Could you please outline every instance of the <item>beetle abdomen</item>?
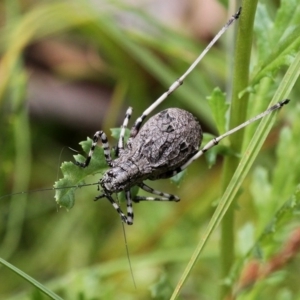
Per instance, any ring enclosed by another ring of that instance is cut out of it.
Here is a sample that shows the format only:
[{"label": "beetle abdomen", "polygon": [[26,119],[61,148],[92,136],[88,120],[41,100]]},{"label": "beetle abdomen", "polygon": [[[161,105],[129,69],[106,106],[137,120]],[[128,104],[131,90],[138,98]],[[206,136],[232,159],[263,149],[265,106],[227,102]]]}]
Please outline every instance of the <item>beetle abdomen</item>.
[{"label": "beetle abdomen", "polygon": [[[139,161],[144,161],[144,166],[147,171],[149,179],[156,179],[168,171],[173,170],[182,165],[197,152],[202,140],[202,132],[200,124],[192,114],[184,110],[176,108],[169,108],[155,115],[148,120],[137,135],[131,142],[131,148],[132,160],[135,162]],[[149,175],[149,169],[151,170]],[[139,166],[143,167],[138,163]]]}]

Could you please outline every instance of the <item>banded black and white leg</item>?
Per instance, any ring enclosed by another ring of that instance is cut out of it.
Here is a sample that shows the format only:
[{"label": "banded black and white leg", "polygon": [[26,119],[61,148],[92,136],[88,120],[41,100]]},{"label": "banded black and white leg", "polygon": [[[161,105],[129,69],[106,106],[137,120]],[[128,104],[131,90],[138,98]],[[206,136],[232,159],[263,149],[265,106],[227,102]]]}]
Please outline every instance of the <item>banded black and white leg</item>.
[{"label": "banded black and white leg", "polygon": [[285,99],[270,107],[265,111],[254,117],[248,120],[236,127],[228,131],[222,135],[213,139],[210,141],[200,150],[183,165],[175,170],[170,172],[166,173],[166,177],[172,177],[179,173],[185,169],[193,162],[200,157],[208,150],[215,146],[224,138],[249,125],[250,124],[262,118],[276,110],[280,109],[283,106],[289,103],[290,99]]},{"label": "banded black and white leg", "polygon": [[[92,157],[94,151],[99,139],[101,140],[104,152],[104,155],[108,166],[112,166],[112,161],[110,153],[110,147],[107,138],[106,134],[102,131],[97,131],[94,135],[92,145],[88,155],[85,162],[81,163],[76,161],[75,164],[79,166],[84,168],[88,166]],[[131,116],[132,112],[132,108],[130,107],[126,110],[125,118],[121,127],[121,130],[117,148],[116,152],[118,155],[119,151],[124,149],[124,142],[125,130],[127,126]]]},{"label": "banded black and white leg", "polygon": [[207,53],[210,49],[216,42],[225,32],[231,25],[235,21],[239,18],[241,11],[241,6],[238,11],[233,15],[216,35],[208,45],[196,59],[182,76],[175,81],[168,89],[168,90],[159,97],[152,105],[148,107],[136,121],[134,125],[131,130],[130,138],[134,138],[140,130],[142,124],[149,114],[160,104],[171,94],[179,87],[182,85],[185,79],[194,69]]},{"label": "banded black and white leg", "polygon": [[99,139],[101,140],[104,152],[104,154],[106,161],[109,166],[112,166],[112,161],[110,153],[110,147],[107,138],[106,134],[102,131],[97,131],[94,135],[92,145],[88,155],[84,163],[81,163],[77,161],[75,161],[75,164],[83,168],[87,167],[88,166],[90,162],[94,151],[96,146]]},{"label": "banded black and white leg", "polygon": [[132,107],[129,107],[126,112],[125,117],[123,123],[121,127],[120,136],[118,142],[118,144],[116,150],[116,155],[119,156],[120,152],[120,151],[124,150],[124,143],[125,131],[128,125],[128,123],[132,114],[132,110],[133,111]]},{"label": "banded black and white leg", "polygon": [[[130,138],[134,138],[140,130],[142,124],[149,114],[184,82],[185,78],[189,75],[202,59],[210,49],[223,34],[230,26],[233,22],[239,18],[241,11],[241,7],[228,21],[208,45],[196,59],[184,74],[171,85],[168,90],[159,97],[150,107],[146,109],[143,113],[136,121],[134,125],[131,130]],[[88,166],[89,164],[95,148],[100,137],[102,142],[104,150],[104,154],[107,162],[109,166],[112,166],[112,160],[110,156],[110,151],[106,135],[103,131],[99,131],[94,134],[93,143],[91,148],[89,154],[84,163],[75,162],[75,164],[84,168]],[[118,157],[120,149],[122,151],[124,148],[124,140],[125,130],[127,126],[133,109],[129,107],[126,113],[124,121],[122,126],[119,140],[116,153]]]},{"label": "banded black and white leg", "polygon": [[139,186],[139,187],[149,193],[160,196],[161,197],[154,197],[140,196],[136,196],[131,200],[137,203],[141,201],[173,201],[177,202],[181,200],[180,199],[178,196],[162,192],[154,189],[143,183],[141,183],[137,185]]},{"label": "banded black and white leg", "polygon": [[127,209],[127,216],[124,214],[119,204],[113,199],[111,195],[107,194],[102,194],[96,197],[95,196],[95,201],[105,197],[106,198],[107,198],[118,213],[120,216],[122,220],[122,221],[128,225],[132,225],[133,223],[134,216],[132,203],[132,199],[130,190],[126,191],[125,192],[126,201]]}]

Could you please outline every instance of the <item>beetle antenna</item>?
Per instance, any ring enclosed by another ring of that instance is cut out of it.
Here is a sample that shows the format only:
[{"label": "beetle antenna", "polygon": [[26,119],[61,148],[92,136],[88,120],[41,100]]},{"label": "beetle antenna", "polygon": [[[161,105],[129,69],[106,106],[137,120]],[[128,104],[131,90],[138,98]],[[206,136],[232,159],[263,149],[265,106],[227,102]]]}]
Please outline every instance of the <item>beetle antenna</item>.
[{"label": "beetle antenna", "polygon": [[136,284],[134,276],[131,262],[129,253],[129,249],[127,241],[126,233],[125,229],[124,222],[121,222],[125,245],[127,258],[128,259],[129,267],[132,279],[135,289],[136,289]]},{"label": "beetle antenna", "polygon": [[18,195],[25,194],[47,191],[59,190],[73,188],[79,188],[89,186],[97,185],[100,183],[96,182],[98,183],[92,183],[86,184],[76,185],[61,187],[55,187],[39,189],[31,190],[27,191],[23,191],[14,193],[8,194],[1,196],[0,195],[0,199],[7,197],[12,196]]}]

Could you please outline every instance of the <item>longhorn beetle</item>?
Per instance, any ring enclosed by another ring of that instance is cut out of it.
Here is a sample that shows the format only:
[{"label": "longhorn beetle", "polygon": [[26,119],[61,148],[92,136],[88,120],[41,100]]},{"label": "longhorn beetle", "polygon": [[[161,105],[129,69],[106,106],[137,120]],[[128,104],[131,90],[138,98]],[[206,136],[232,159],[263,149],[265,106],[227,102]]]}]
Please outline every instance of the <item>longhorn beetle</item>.
[{"label": "longhorn beetle", "polygon": [[[148,108],[143,113],[135,122],[130,132],[130,136],[126,144],[124,142],[125,131],[132,113],[132,109],[130,106],[126,112],[125,118],[121,127],[121,131],[116,150],[117,158],[113,160],[111,157],[110,150],[106,134],[102,131],[97,131],[94,136],[91,148],[85,162],[74,161],[80,167],[85,168],[89,166],[94,151],[98,141],[100,139],[102,143],[107,164],[110,168],[99,181],[99,186],[103,192],[94,199],[107,198],[119,214],[124,223],[129,225],[133,224],[134,215],[132,206],[132,202],[147,201],[180,201],[178,196],[154,190],[143,182],[147,179],[154,180],[171,177],[184,170],[195,160],[208,150],[219,143],[219,141],[255,121],[280,108],[289,102],[287,99],[280,102],[255,117],[232,129],[220,136],[213,139],[205,146],[200,151],[199,149],[202,139],[202,130],[200,124],[192,114],[184,110],[177,108],[170,108],[160,112],[152,117],[142,126],[147,116],[163,101],[182,84],[187,75],[192,71],[212,46],[234,21],[239,18],[241,7],[229,20],[195,61],[181,77],[175,81],[165,93],[160,97]],[[117,193],[124,190],[127,204],[127,217],[122,211],[117,202],[113,199],[112,194]],[[146,191],[155,195],[155,197],[136,196],[132,198],[131,189],[135,185]]]}]

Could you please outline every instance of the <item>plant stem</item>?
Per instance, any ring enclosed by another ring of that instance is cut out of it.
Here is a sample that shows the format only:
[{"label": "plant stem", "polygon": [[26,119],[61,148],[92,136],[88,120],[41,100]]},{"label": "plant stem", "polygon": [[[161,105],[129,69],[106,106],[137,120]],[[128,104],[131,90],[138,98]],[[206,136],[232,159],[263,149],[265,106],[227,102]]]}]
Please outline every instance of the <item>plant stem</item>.
[{"label": "plant stem", "polygon": [[[230,129],[242,123],[246,118],[249,93],[245,93],[240,99],[238,94],[247,87],[249,82],[249,68],[251,51],[253,34],[253,25],[257,4],[257,0],[244,0],[243,2],[242,13],[239,22],[237,37],[236,42],[233,77],[232,95],[230,117]],[[222,221],[221,228],[221,252],[220,256],[221,260],[221,280],[224,280],[228,275],[234,261],[235,254],[234,247],[234,203],[229,209]],[[222,191],[224,192],[234,173],[238,165],[240,159],[236,156],[227,156],[224,160],[224,164],[222,184]],[[235,134],[229,137],[232,150],[236,153],[240,153],[242,148],[244,132],[244,130],[240,130]],[[220,296],[222,300],[228,293],[229,287],[225,285],[222,285]]]}]

